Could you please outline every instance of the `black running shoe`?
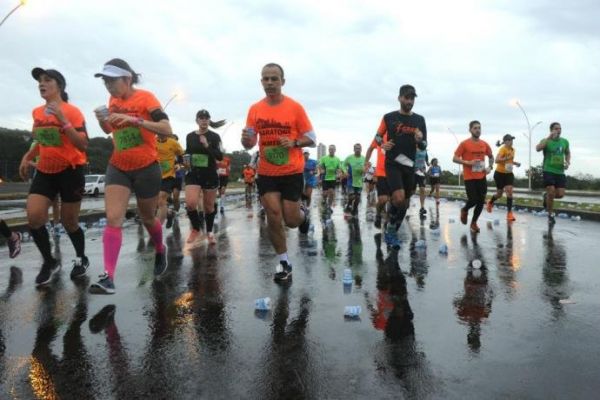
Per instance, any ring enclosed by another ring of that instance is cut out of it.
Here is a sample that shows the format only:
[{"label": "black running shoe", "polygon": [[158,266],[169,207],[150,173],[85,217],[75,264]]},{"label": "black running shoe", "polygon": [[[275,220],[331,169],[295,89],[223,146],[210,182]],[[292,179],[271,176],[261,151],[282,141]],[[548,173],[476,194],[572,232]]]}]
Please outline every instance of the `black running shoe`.
[{"label": "black running shoe", "polygon": [[305,217],[304,221],[298,226],[300,233],[305,234],[307,234],[309,230],[310,224],[310,214],[309,209],[304,206],[305,205],[301,203],[300,207],[301,209],[304,213]]},{"label": "black running shoe", "polygon": [[166,256],[165,252],[161,253],[157,252],[155,256],[154,275],[155,277],[159,277],[161,276],[166,272],[167,268],[167,263]]},{"label": "black running shoe", "polygon": [[95,294],[115,294],[115,287],[113,281],[105,271],[104,273],[99,276],[99,280],[95,283],[90,286],[89,292]]},{"label": "black running shoe", "polygon": [[170,229],[173,225],[174,215],[173,211],[170,210],[168,211],[167,212],[166,229]]},{"label": "black running shoe", "polygon": [[89,326],[91,332],[95,334],[107,328],[110,324],[114,322],[114,317],[116,310],[116,306],[111,304],[104,307],[95,315],[90,319]]},{"label": "black running shoe", "polygon": [[427,213],[427,212],[425,208],[421,208],[419,212],[421,216],[422,215],[428,214]]},{"label": "black running shoe", "polygon": [[292,276],[292,265],[287,262],[283,261],[280,261],[280,263],[276,268],[276,270],[274,276],[274,281],[277,282],[283,282],[291,280]]},{"label": "black running shoe", "polygon": [[89,262],[88,258],[86,256],[79,258],[79,257],[73,260],[73,267],[70,274],[71,279],[75,279],[81,277],[85,275],[89,266]]},{"label": "black running shoe", "polygon": [[41,269],[36,278],[35,282],[37,286],[41,286],[50,283],[55,274],[60,270],[61,266],[57,260],[54,260],[50,262],[44,262]]},{"label": "black running shoe", "polygon": [[224,212],[224,207],[222,206],[221,205],[220,210],[221,215],[224,215],[225,211]]},{"label": "black running shoe", "polygon": [[10,258],[14,258],[20,254],[21,250],[21,246],[22,234],[19,232],[15,232],[13,233],[14,237],[12,236],[7,240],[7,244],[9,249],[9,256]]}]

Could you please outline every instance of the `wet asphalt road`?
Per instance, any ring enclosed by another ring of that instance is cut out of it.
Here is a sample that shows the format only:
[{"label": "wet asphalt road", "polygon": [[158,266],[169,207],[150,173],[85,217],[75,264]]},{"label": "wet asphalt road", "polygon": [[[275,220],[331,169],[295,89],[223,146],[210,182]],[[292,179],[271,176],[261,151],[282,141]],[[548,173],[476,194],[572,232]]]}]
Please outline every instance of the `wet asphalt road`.
[{"label": "wet asphalt road", "polygon": [[[333,226],[323,229],[317,205],[313,205],[314,236],[305,238],[292,229],[288,234],[289,256],[294,265],[293,284],[280,287],[271,280],[277,260],[257,211],[249,212],[241,204],[231,205],[219,223],[218,245],[211,249],[204,246],[191,250],[183,248],[189,228],[185,217],[167,239],[170,273],[157,282],[152,278],[153,249],[148,246],[148,235],[133,222],[127,222],[116,281],[116,296],[89,295],[87,281],[76,285],[68,277],[73,248],[65,235],[58,240],[64,269],[52,286],[37,291],[33,284],[40,259],[32,242],[24,243],[23,253],[14,261],[8,259],[5,246],[0,252],[0,399],[233,399],[289,399],[508,398],[555,399],[596,398],[600,385],[600,334],[598,247],[600,236],[598,223],[558,219],[555,228],[549,232],[545,218],[520,213],[511,228],[504,222],[504,210],[482,215],[481,233],[474,237],[458,221],[458,203],[442,203],[439,208],[440,235],[429,228],[437,212],[429,199],[427,220],[420,222],[414,206],[401,230],[402,246],[398,252],[376,251],[375,228],[368,222],[363,201],[357,225],[344,221],[339,204],[334,210]],[[87,230],[87,251],[92,263],[89,274],[92,280],[101,272],[102,249],[100,228]],[[266,314],[254,313],[254,299],[271,296],[273,309]],[[346,305],[361,305],[360,320],[344,320],[343,312]],[[354,283],[349,291],[342,284],[343,268],[352,268]],[[437,253],[442,242],[449,246],[448,256]],[[478,271],[470,265],[477,258],[484,266]],[[428,245],[423,249],[413,247],[422,238]]]}]

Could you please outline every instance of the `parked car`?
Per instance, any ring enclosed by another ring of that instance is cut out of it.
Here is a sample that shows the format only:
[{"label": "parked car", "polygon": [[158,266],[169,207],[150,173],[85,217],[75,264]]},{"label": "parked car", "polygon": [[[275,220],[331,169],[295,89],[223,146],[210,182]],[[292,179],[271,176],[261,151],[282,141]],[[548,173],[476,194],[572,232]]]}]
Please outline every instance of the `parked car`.
[{"label": "parked car", "polygon": [[85,175],[85,194],[88,195],[96,196],[100,194],[105,194],[105,175]]}]

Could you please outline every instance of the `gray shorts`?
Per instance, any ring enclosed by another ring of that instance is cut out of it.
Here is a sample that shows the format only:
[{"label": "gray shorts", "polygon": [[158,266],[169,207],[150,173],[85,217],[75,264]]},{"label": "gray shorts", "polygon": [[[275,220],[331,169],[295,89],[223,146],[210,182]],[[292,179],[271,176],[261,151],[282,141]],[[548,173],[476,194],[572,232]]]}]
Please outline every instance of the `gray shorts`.
[{"label": "gray shorts", "polygon": [[140,169],[129,171],[122,171],[109,163],[106,172],[106,186],[113,185],[118,185],[127,187],[135,193],[137,198],[146,199],[158,196],[161,186],[162,175],[159,163],[155,162]]}]

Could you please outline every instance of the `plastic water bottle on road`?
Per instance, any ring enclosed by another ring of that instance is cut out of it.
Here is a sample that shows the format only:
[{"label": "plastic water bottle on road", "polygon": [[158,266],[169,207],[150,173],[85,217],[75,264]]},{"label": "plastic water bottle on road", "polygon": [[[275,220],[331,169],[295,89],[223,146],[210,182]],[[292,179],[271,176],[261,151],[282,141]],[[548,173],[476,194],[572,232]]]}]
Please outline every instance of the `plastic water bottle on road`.
[{"label": "plastic water bottle on road", "polygon": [[362,310],[361,306],[357,305],[355,306],[346,306],[344,310],[344,317],[347,319],[358,319],[360,316]]},{"label": "plastic water bottle on road", "polygon": [[271,301],[270,297],[263,297],[265,298],[260,298],[255,300],[255,309],[259,311],[267,311],[271,309]]}]

